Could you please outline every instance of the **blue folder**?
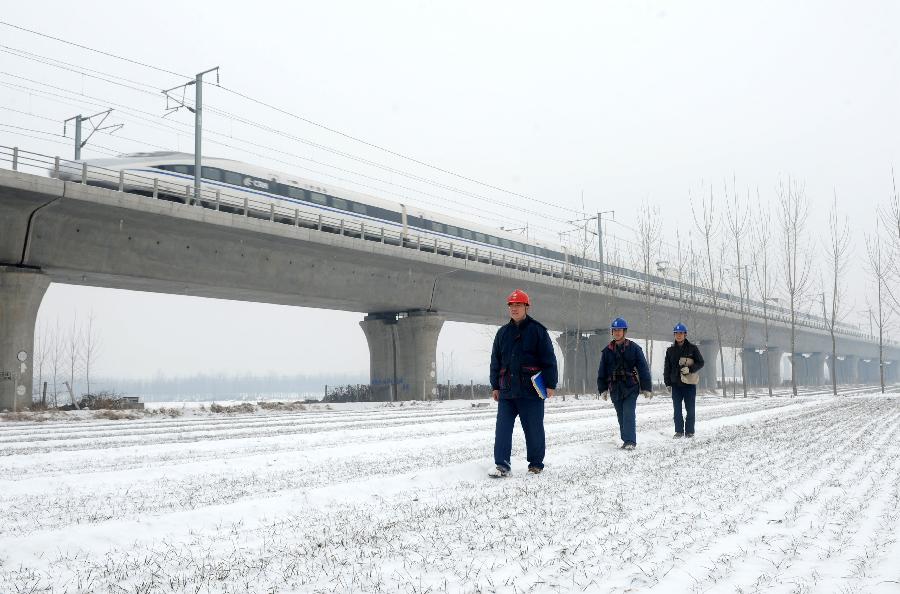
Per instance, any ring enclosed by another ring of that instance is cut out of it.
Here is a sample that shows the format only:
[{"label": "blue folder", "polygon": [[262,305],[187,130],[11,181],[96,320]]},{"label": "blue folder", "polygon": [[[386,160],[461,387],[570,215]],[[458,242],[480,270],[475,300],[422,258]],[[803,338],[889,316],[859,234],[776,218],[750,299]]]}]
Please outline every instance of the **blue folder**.
[{"label": "blue folder", "polygon": [[532,376],[531,375],[531,380],[534,387],[541,399],[546,399],[547,395],[547,390],[545,382],[542,376],[542,372],[539,372]]}]

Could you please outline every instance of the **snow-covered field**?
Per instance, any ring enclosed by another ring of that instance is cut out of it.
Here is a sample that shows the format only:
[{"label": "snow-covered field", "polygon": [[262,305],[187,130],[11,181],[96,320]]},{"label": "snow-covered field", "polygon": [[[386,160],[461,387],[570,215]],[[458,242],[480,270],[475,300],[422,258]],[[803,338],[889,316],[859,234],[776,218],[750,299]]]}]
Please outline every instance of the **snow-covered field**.
[{"label": "snow-covered field", "polygon": [[0,428],[0,592],[555,592],[900,592],[900,396],[853,394],[836,398],[812,393],[796,398],[700,399],[696,439],[672,441],[671,401],[663,396],[638,406],[638,450],[620,451],[612,405],[592,399],[553,400],[547,407],[548,454],[543,475],[527,475],[521,431],[516,428],[513,477],[491,481],[494,404],[459,402],[394,406],[314,405],[306,410],[227,415],[188,410],[183,417],[125,420],[3,421]]}]

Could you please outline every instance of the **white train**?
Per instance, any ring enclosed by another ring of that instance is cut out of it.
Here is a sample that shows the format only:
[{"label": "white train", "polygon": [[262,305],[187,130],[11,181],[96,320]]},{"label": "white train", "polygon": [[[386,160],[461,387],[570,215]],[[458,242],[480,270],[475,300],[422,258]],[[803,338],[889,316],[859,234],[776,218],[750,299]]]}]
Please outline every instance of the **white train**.
[{"label": "white train", "polygon": [[[457,247],[466,246],[512,257],[521,256],[595,270],[599,269],[599,261],[570,254],[560,245],[528,238],[508,232],[341,188],[322,185],[318,182],[229,159],[205,158],[202,165],[203,206],[211,206],[211,196],[218,190],[231,199],[218,205],[221,210],[262,218],[270,218],[270,206],[359,223],[396,230],[398,237],[429,235],[453,242]],[[187,201],[192,195],[194,179],[194,154],[161,151],[125,154],[115,158],[89,160],[51,171],[51,175],[69,181],[83,181],[92,185],[118,188],[121,182],[126,191],[149,194],[148,183],[158,179],[155,195],[163,200]],[[608,278],[617,278],[630,283],[646,281],[646,274],[606,263],[604,267]],[[650,274],[652,284],[678,290],[679,282]],[[734,306],[738,304],[739,297],[719,292],[719,299]],[[787,309],[770,305],[769,312],[786,314]],[[693,290],[698,296],[711,293],[699,286]],[[761,311],[763,304],[752,300],[750,305]],[[691,295],[691,286],[683,284],[684,295]],[[802,315],[812,321],[821,322],[813,316]]]},{"label": "white train", "polygon": [[[558,263],[567,261],[566,251],[560,246],[413,207],[337,187],[325,186],[319,182],[228,159],[204,158],[202,170],[204,204],[217,188],[228,195],[236,205],[245,197],[257,210],[256,215],[268,218],[267,210],[269,205],[291,209],[298,208],[304,212],[396,229],[405,236],[427,234],[495,253],[507,252],[511,255],[525,255]],[[92,185],[118,187],[118,179],[109,173],[123,171],[124,190],[147,194],[149,178],[159,179],[158,196],[164,199],[184,201],[194,183],[194,158],[192,154],[176,152],[149,152],[122,155],[116,158],[87,160],[86,182]],[[53,174],[60,178],[71,181],[82,181],[83,171],[79,168],[65,168]],[[222,204],[221,211],[241,211],[240,207]],[[596,261],[588,266],[597,268]]]}]

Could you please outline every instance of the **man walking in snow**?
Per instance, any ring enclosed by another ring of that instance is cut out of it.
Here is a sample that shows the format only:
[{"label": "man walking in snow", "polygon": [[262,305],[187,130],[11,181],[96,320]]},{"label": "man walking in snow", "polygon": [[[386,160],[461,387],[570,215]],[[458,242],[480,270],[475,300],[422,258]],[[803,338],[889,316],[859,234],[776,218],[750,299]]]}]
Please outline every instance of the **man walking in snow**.
[{"label": "man walking in snow", "polygon": [[525,292],[517,289],[510,294],[507,301],[511,321],[499,328],[494,340],[491,357],[490,378],[493,399],[498,402],[494,450],[495,469],[488,474],[495,478],[509,476],[511,468],[512,435],[516,417],[519,417],[525,435],[529,473],[538,474],[542,471],[545,452],[544,413],[544,399],[535,387],[531,378],[540,372],[548,398],[553,396],[557,381],[557,362],[550,337],[546,328],[528,315],[530,300]]},{"label": "man walking in snow", "polygon": [[[667,348],[664,366],[664,382],[666,386],[670,387],[674,410],[675,433],[673,438],[694,437],[695,428],[696,384],[691,383],[690,375],[700,370],[704,365],[704,361],[698,347],[687,340],[687,327],[679,322],[673,329],[674,343]],[[685,419],[682,414],[682,402],[687,414]]]},{"label": "man walking in snow", "polygon": [[620,317],[615,319],[610,326],[612,340],[602,351],[598,371],[597,385],[603,399],[611,398],[616,411],[620,430],[620,437],[623,442],[621,449],[632,450],[636,447],[636,404],[639,391],[647,398],[652,398],[652,383],[648,363],[640,346],[625,338],[628,327],[627,321]]}]

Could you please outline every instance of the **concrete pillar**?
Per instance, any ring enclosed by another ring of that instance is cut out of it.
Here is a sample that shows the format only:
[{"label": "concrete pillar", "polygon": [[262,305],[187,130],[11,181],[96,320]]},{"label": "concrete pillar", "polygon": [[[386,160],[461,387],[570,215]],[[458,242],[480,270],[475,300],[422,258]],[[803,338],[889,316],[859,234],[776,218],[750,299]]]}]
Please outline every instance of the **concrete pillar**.
[{"label": "concrete pillar", "polygon": [[897,372],[898,362],[891,360],[885,360],[885,384],[892,384],[897,382],[898,373]]},{"label": "concrete pillar", "polygon": [[434,312],[410,312],[407,317],[398,318],[398,373],[407,379],[408,390],[399,390],[399,400],[428,400],[437,398],[436,359],[436,350],[439,334],[445,319]]},{"label": "concrete pillar", "polygon": [[33,381],[32,370],[35,326],[38,310],[50,281],[45,275],[35,270],[0,266],[0,410],[18,410],[31,404]]},{"label": "concrete pillar", "polygon": [[370,384],[375,393],[374,398],[381,401],[392,401],[397,400],[397,333],[396,314],[371,314],[366,316],[360,325],[366,337],[369,349],[370,359]]},{"label": "concrete pillar", "polygon": [[859,384],[859,357],[854,355],[846,355],[844,358],[844,382],[848,384]]},{"label": "concrete pillar", "polygon": [[817,386],[825,385],[830,382],[826,381],[825,368],[826,353],[822,352],[815,352],[810,354],[810,356],[807,362],[808,363],[809,377],[810,385]]},{"label": "concrete pillar", "polygon": [[698,388],[703,389],[716,390],[717,386],[718,372],[719,354],[718,343],[714,340],[702,340],[695,343],[699,350],[704,360],[704,367],[700,373],[700,380]]},{"label": "concrete pillar", "polygon": [[741,351],[741,355],[743,359],[743,365],[746,375],[746,382],[748,387],[756,387],[765,385],[765,377],[763,373],[763,368],[760,353],[754,348],[746,348]]},{"label": "concrete pillar", "polygon": [[859,383],[868,384],[876,384],[880,383],[879,372],[879,363],[878,359],[860,359],[858,363],[859,373]]},{"label": "concrete pillar", "polygon": [[399,317],[395,314],[371,314],[359,323],[366,336],[370,353],[370,382],[379,400],[429,400],[437,397],[436,365],[436,352],[437,342],[444,318],[432,312],[417,312]]},{"label": "concrete pillar", "polygon": [[594,394],[597,388],[596,383],[597,371],[601,352],[608,342],[608,336],[604,334],[596,334],[585,336],[575,331],[565,331],[557,338],[557,342],[563,354],[563,385],[568,392]]},{"label": "concrete pillar", "polygon": [[763,365],[767,368],[767,385],[770,384],[774,390],[782,386],[782,360],[784,352],[780,347],[769,346],[767,351],[762,354]]}]

